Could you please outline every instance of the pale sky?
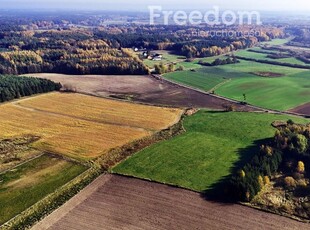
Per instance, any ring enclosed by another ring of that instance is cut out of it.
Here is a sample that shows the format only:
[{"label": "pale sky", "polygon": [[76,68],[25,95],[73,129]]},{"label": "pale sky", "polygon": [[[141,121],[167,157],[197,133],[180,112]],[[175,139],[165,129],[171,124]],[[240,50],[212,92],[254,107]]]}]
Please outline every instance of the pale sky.
[{"label": "pale sky", "polygon": [[256,0],[252,1],[248,0],[0,0],[0,9],[24,9],[22,8],[35,9],[84,9],[88,10],[92,9],[99,10],[135,10],[139,11],[143,10],[147,11],[147,5],[160,5],[165,9],[196,9],[200,10],[205,9],[209,9],[213,6],[218,6],[222,9],[241,10],[257,10],[280,11],[310,11],[310,0]]}]

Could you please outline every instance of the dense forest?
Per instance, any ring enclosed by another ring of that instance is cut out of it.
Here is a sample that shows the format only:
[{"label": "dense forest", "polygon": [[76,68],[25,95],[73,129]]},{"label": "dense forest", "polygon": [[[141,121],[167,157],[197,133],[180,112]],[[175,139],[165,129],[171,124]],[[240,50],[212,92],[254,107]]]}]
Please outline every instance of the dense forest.
[{"label": "dense forest", "polygon": [[53,91],[57,91],[61,89],[61,84],[53,82],[49,80],[45,79],[26,77],[10,76],[6,76],[0,75],[0,102],[10,101],[11,100],[26,96],[30,96],[34,94],[44,93]]},{"label": "dense forest", "polygon": [[[206,25],[201,27],[171,25],[167,26],[161,25],[152,26],[145,24],[103,25],[110,17],[102,15],[85,15],[81,18],[77,15],[66,15],[56,16],[52,14],[47,16],[38,13],[34,15],[19,17],[18,21],[13,17],[0,16],[0,21],[4,23],[0,24],[0,74],[18,74],[46,72],[73,74],[148,74],[149,70],[135,53],[129,51],[135,48],[146,50],[168,50],[172,52],[189,58],[206,57],[227,53],[234,50],[252,47],[259,42],[285,36],[284,29],[280,27],[264,26],[259,26],[252,28],[234,26],[227,28],[211,28]],[[217,29],[223,31],[241,31],[233,36],[211,36],[208,32]],[[255,35],[243,36],[242,31],[256,31]]]},{"label": "dense forest", "polygon": [[71,74],[147,74],[149,69],[136,57],[132,53],[125,49],[115,49],[111,48],[102,40],[94,40],[90,39],[79,41],[68,39],[67,41],[63,40],[51,40],[39,43],[27,44],[27,46],[17,46],[17,45],[8,47],[9,51],[0,53],[0,74],[21,74],[30,73],[49,72]]}]

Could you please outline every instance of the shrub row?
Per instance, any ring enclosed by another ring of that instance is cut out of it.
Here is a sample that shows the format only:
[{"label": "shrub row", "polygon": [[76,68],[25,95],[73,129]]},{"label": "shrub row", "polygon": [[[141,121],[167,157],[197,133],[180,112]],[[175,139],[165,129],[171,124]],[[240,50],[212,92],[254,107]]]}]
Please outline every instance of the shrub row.
[{"label": "shrub row", "polygon": [[239,56],[236,56],[236,58],[243,60],[256,62],[266,64],[276,65],[280,66],[284,66],[294,68],[306,69],[310,69],[310,66],[301,65],[297,64],[283,63],[274,61],[264,60],[260,60],[252,58],[248,58]]},{"label": "shrub row", "polygon": [[304,69],[310,69],[310,66],[309,66],[294,64],[279,62],[275,61],[261,60],[256,59],[252,58],[248,58],[244,57],[236,56],[236,58],[247,61],[252,61],[260,63],[273,65],[284,66],[293,68]]},{"label": "shrub row", "polygon": [[178,123],[174,125],[167,129],[160,131],[156,133],[151,136],[135,141],[122,147],[117,148],[113,149],[106,154],[102,157],[99,157],[96,162],[101,166],[104,171],[109,170],[109,169],[133,154],[153,144],[161,141],[169,139],[184,132],[183,123],[183,116]]}]

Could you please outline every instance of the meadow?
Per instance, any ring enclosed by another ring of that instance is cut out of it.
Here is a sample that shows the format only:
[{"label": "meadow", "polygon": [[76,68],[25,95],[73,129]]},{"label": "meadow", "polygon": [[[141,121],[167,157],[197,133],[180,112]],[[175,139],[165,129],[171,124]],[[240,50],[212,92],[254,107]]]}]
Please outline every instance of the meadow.
[{"label": "meadow", "polygon": [[[260,113],[216,112],[202,110],[194,115],[186,118],[184,122],[185,133],[172,139],[155,144],[139,152],[113,168],[113,173],[123,174],[178,186],[201,192],[210,189],[223,179],[228,176],[236,169],[248,162],[258,150],[257,142],[270,138],[274,135],[275,130],[271,125],[272,121],[279,120],[285,121],[293,117]],[[297,122],[307,123],[308,120],[293,118]]]},{"label": "meadow", "polygon": [[[282,62],[283,63],[294,64],[308,66],[310,65],[303,62],[294,57],[281,58],[277,59],[273,59],[268,57],[268,54],[262,53],[252,52],[248,50],[240,50],[235,52],[234,51],[234,55],[247,58],[253,58],[259,60],[264,60],[278,62],[280,66]],[[263,52],[265,51],[259,48],[257,48],[254,50]],[[274,52],[275,54],[279,52]],[[270,52],[269,49],[268,52]]]},{"label": "meadow", "polygon": [[263,42],[261,43],[264,45],[271,45],[269,46],[273,45],[278,46],[284,45],[289,42],[292,38],[290,37],[291,38],[281,39],[272,39],[271,41]]},{"label": "meadow", "polygon": [[0,174],[0,202],[1,206],[0,211],[0,225],[4,223],[34,204],[63,185],[70,181],[87,169],[85,166],[77,164],[54,157],[46,155],[43,155],[24,164],[10,170],[4,173]]},{"label": "meadow", "polygon": [[[310,82],[308,75],[309,71],[307,70],[293,68],[246,61],[240,61],[240,63],[236,64],[212,67],[205,67],[191,71],[176,72],[163,75],[167,79],[204,90],[209,91],[215,87],[215,93],[220,95],[240,101],[244,100],[243,94],[246,94],[246,101],[251,104],[271,109],[280,110],[288,110],[309,102],[310,90],[309,86]],[[262,73],[279,74],[284,76],[278,77],[262,77],[257,75],[256,73]]]},{"label": "meadow", "polygon": [[8,138],[32,134],[41,138],[30,146],[38,150],[62,154],[80,160],[87,160],[95,158],[104,154],[112,148],[118,147],[150,135],[155,131],[163,129],[177,122],[183,110],[138,105],[87,96],[76,94],[70,94],[52,93],[1,105],[0,114],[1,119],[0,124],[0,134],[1,138]]}]

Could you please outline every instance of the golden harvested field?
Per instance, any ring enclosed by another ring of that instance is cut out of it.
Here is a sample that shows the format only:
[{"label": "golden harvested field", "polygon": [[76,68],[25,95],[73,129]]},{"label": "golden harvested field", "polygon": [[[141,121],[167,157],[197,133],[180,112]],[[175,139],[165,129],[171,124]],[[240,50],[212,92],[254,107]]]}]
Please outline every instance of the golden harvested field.
[{"label": "golden harvested field", "polygon": [[39,110],[70,116],[81,119],[94,121],[99,123],[114,124],[150,130],[159,130],[167,128],[178,120],[182,111],[178,109],[165,108],[148,106],[105,99],[78,94],[72,94],[55,93],[43,95],[34,99],[30,98],[16,103],[18,105],[32,109]]},{"label": "golden harvested field", "polygon": [[169,109],[131,104],[76,94],[71,94],[51,93],[1,105],[0,108],[0,139],[25,135],[30,134],[39,136],[42,138],[33,144],[34,147],[42,151],[48,151],[62,154],[79,159],[87,160],[102,155],[112,148],[118,147],[149,135],[154,131],[168,127],[178,120],[183,111],[176,109]]}]

